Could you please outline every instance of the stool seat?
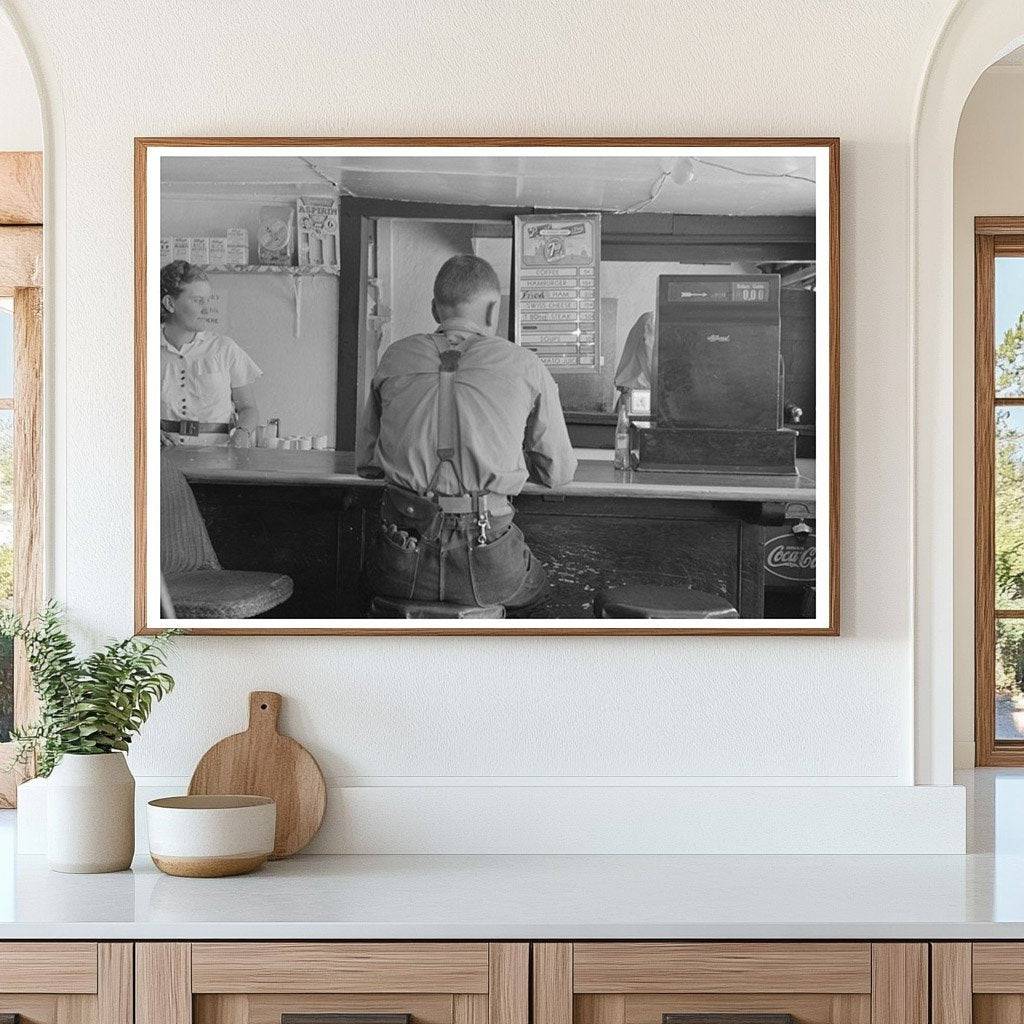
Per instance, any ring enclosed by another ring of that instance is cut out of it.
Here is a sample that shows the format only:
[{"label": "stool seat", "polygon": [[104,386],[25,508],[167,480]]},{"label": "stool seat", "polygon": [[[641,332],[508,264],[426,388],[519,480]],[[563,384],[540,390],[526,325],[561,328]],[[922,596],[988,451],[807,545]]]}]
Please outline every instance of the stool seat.
[{"label": "stool seat", "polygon": [[249,618],[263,614],[288,600],[293,594],[293,580],[288,576],[277,572],[225,570],[220,565],[191,487],[182,471],[168,459],[162,457],[160,491],[160,551],[162,582],[161,613],[172,618],[211,618],[228,619]]},{"label": "stool seat", "polygon": [[280,605],[292,595],[293,583],[287,575],[270,572],[201,569],[187,572],[165,574],[164,580],[176,617],[233,619],[254,617]]},{"label": "stool seat", "polygon": [[638,585],[613,588],[598,592],[594,600],[594,616],[600,618],[681,619],[710,619],[739,618],[737,609],[720,596],[687,588],[649,585]]},{"label": "stool seat", "polygon": [[500,604],[480,607],[458,605],[445,602],[431,602],[379,596],[375,596],[371,603],[371,614],[377,617],[400,619],[500,619],[505,617],[505,609]]}]

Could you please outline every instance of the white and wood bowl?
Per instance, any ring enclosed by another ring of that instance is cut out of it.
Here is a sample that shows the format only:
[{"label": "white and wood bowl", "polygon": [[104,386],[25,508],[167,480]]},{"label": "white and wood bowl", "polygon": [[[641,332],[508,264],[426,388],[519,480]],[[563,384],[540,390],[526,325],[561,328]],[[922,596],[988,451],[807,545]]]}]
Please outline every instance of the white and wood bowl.
[{"label": "white and wood bowl", "polygon": [[272,799],[257,796],[217,794],[161,798],[148,802],[147,813],[150,851],[153,862],[162,871],[170,875],[186,877],[221,877],[248,873],[262,866],[275,848],[276,804]]}]

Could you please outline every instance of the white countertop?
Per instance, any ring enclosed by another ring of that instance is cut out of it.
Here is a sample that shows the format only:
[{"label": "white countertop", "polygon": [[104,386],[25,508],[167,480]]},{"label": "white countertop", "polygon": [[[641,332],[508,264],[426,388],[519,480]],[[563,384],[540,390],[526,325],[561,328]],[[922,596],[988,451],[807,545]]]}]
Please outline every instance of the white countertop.
[{"label": "white countertop", "polygon": [[0,939],[494,939],[1024,939],[1024,771],[996,770],[969,773],[960,779],[968,788],[971,852],[967,855],[833,856],[308,856],[270,864],[254,875],[230,879],[188,880],[161,875],[145,857],[137,857],[133,871],[107,875],[61,875],[49,871],[42,856],[15,856],[13,812],[0,812]]},{"label": "white countertop", "polygon": [[679,856],[348,856],[302,857],[269,865],[259,873],[234,879],[188,880],[165,876],[140,859],[134,871],[102,876],[68,876],[49,872],[42,857],[22,857],[0,883],[0,938],[179,939],[785,939],[913,939],[1024,938],[1024,856],[966,856],[737,857]]},{"label": "white countertop", "polygon": [[[680,500],[815,503],[815,460],[797,459],[798,474],[792,476],[616,471],[605,454],[579,450],[580,461],[573,481],[552,489],[527,481],[522,494],[560,494],[579,497],[671,498]],[[194,483],[348,487],[377,489],[384,481],[360,478],[355,472],[355,458],[351,452],[238,449],[223,447],[183,447],[164,450],[164,457],[174,461]]]}]

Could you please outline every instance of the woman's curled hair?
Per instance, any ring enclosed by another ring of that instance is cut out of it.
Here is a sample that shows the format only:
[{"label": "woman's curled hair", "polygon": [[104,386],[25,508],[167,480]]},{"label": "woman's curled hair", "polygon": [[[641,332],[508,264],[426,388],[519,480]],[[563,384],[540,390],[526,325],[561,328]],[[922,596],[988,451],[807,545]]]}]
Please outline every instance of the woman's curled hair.
[{"label": "woman's curled hair", "polygon": [[177,298],[187,284],[198,281],[208,281],[207,273],[200,267],[183,260],[175,260],[162,268],[160,278],[161,291],[160,298],[160,311],[161,323],[168,319],[171,315],[165,307],[163,301],[165,297]]}]

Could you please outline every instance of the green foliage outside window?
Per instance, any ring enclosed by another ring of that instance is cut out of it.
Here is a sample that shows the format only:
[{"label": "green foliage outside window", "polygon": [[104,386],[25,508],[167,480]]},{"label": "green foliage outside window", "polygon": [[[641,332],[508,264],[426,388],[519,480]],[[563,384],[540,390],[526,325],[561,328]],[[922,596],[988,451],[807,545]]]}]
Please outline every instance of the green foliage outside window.
[{"label": "green foliage outside window", "polygon": [[[995,568],[996,608],[1009,609],[1024,607],[1024,428],[1024,409],[1004,408],[996,409],[995,434]],[[1007,330],[996,349],[995,382],[997,396],[1024,396],[1024,312],[1014,326]],[[1013,691],[1024,694],[1024,630],[1005,622],[997,631],[997,688],[1004,692]]]}]

